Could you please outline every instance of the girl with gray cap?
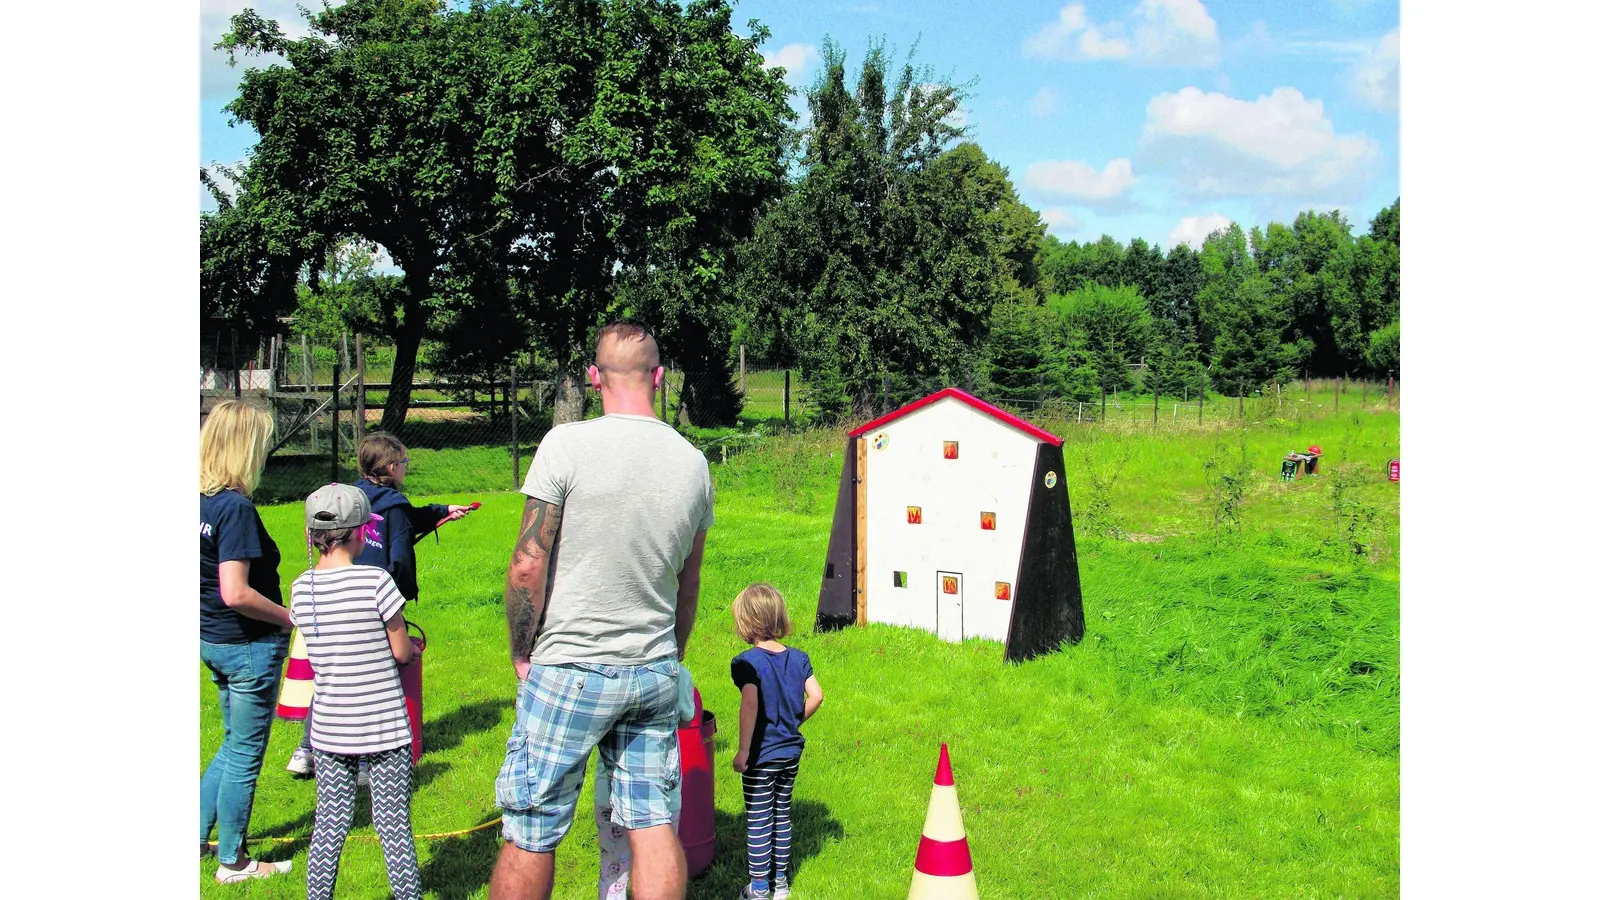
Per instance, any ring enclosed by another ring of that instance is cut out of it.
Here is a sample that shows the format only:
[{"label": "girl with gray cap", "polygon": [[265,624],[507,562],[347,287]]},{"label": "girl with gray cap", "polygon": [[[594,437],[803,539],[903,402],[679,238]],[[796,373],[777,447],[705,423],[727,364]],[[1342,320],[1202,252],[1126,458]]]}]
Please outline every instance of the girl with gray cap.
[{"label": "girl with gray cap", "polygon": [[305,640],[314,675],[315,713],[310,724],[317,797],[314,827],[307,860],[308,900],[332,900],[343,846],[354,818],[358,770],[364,763],[370,776],[371,818],[381,843],[393,895],[398,900],[421,900],[420,876],[410,820],[411,737],[398,668],[411,662],[413,650],[402,611],[405,600],[390,574],[382,568],[353,563],[376,519],[366,495],[353,485],[330,484],[314,492],[305,503],[307,539],[321,554],[315,565],[293,582],[290,614]]}]

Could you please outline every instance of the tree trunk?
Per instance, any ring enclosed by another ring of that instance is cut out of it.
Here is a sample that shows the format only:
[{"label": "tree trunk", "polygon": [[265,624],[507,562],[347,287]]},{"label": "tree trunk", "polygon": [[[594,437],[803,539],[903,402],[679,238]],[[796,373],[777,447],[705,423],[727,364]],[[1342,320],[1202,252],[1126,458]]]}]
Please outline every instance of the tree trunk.
[{"label": "tree trunk", "polygon": [[380,424],[381,429],[402,439],[410,402],[418,352],[423,330],[419,325],[402,328],[396,335],[395,359],[388,392]]},{"label": "tree trunk", "polygon": [[582,421],[586,412],[587,390],[583,377],[572,370],[579,364],[575,360],[580,358],[575,354],[571,354],[567,363],[559,367],[554,397],[552,426],[573,422]]}]

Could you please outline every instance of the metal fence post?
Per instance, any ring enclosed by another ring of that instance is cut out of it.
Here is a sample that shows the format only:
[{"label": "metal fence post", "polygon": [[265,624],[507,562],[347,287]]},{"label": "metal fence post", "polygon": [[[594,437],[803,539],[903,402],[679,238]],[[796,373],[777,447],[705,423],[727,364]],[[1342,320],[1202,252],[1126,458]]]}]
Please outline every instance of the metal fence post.
[{"label": "metal fence post", "polygon": [[741,394],[747,393],[746,370],[746,364],[745,345],[741,343],[739,346],[739,390]]},{"label": "metal fence post", "polygon": [[1153,418],[1153,426],[1159,426],[1159,384],[1154,387]]},{"label": "metal fence post", "polygon": [[667,415],[668,401],[669,379],[670,370],[663,367],[660,404],[661,408],[661,420],[668,421]]},{"label": "metal fence post", "polygon": [[332,398],[331,402],[332,418],[332,437],[330,463],[331,467],[331,482],[338,482],[340,478],[339,453],[339,397],[341,370],[339,355],[335,354],[333,366]]},{"label": "metal fence post", "polygon": [[364,435],[366,416],[366,396],[365,367],[362,337],[359,331],[354,336],[355,361],[356,367],[356,393],[354,438],[358,445]]},{"label": "metal fence post", "polygon": [[520,446],[518,438],[518,428],[517,421],[519,416],[518,391],[514,364],[510,367],[509,382],[509,388],[511,423],[511,435],[513,470],[512,488],[518,487],[518,478],[520,474]]},{"label": "metal fence post", "polygon": [[230,328],[230,366],[233,370],[234,394],[236,400],[242,397],[238,359],[237,333],[236,329]]},{"label": "metal fence post", "polygon": [[791,426],[790,405],[791,370],[785,368],[784,375],[784,387],[783,402],[784,424],[786,429]]}]

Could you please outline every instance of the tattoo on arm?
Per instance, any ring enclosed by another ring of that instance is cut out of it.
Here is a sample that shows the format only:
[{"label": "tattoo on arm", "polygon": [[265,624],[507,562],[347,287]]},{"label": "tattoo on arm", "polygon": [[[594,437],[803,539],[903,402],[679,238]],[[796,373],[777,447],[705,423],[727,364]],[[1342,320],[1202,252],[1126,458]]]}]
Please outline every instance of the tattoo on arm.
[{"label": "tattoo on arm", "polygon": [[519,537],[514,548],[509,569],[505,594],[505,607],[512,659],[525,659],[532,653],[545,602],[548,563],[558,535],[562,513],[560,506],[529,497],[526,503]]}]

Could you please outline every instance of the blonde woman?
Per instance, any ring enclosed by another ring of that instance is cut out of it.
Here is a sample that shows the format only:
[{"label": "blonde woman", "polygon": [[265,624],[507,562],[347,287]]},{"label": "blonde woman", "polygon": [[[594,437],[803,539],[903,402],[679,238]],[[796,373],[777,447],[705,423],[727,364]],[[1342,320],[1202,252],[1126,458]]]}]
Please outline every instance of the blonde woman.
[{"label": "blonde woman", "polygon": [[227,884],[289,872],[292,862],[269,863],[251,859],[245,841],[257,780],[262,767],[291,626],[278,579],[279,552],[249,497],[260,481],[273,428],[267,413],[234,399],[219,404],[208,417],[200,433],[200,655],[217,686],[224,731],[223,743],[201,777],[200,836],[203,856],[214,827],[218,835],[216,881]]}]

